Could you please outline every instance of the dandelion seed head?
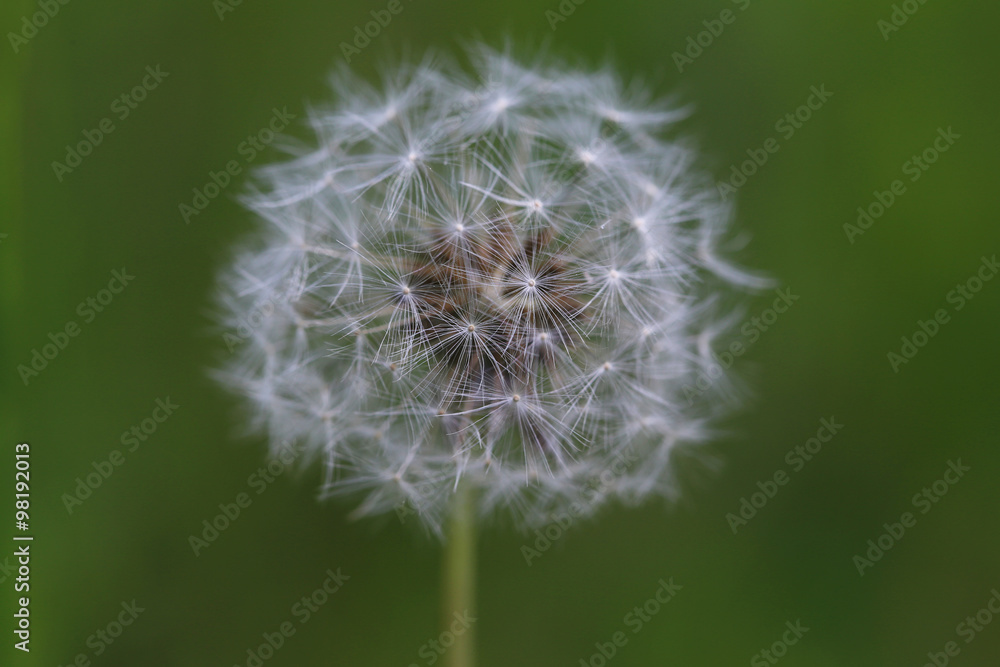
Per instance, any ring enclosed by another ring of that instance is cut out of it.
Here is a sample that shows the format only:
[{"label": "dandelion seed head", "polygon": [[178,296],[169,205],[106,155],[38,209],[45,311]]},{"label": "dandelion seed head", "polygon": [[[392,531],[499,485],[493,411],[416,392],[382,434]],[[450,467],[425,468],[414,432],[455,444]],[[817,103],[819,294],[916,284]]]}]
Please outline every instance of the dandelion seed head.
[{"label": "dandelion seed head", "polygon": [[[704,440],[717,403],[714,389],[699,382],[714,366],[710,344],[732,324],[718,313],[718,294],[734,285],[754,285],[754,279],[722,261],[715,245],[726,235],[729,216],[687,144],[673,139],[673,123],[687,113],[649,99],[643,87],[626,87],[609,70],[587,73],[541,58],[527,65],[502,52],[476,47],[472,54],[475,77],[435,57],[395,69],[378,88],[341,70],[332,79],[336,102],[309,113],[320,149],[261,171],[256,188],[244,199],[261,220],[260,230],[221,278],[219,298],[226,327],[256,322],[219,376],[252,407],[249,429],[267,434],[274,448],[292,439],[304,443],[307,458],[326,467],[322,496],[345,496],[358,503],[353,517],[398,512],[417,515],[430,530],[439,533],[446,506],[459,483],[472,485],[480,515],[508,512],[522,526],[537,525],[574,505],[590,514],[606,501],[677,495],[674,448]],[[261,303],[274,304],[268,316],[250,319]]]}]

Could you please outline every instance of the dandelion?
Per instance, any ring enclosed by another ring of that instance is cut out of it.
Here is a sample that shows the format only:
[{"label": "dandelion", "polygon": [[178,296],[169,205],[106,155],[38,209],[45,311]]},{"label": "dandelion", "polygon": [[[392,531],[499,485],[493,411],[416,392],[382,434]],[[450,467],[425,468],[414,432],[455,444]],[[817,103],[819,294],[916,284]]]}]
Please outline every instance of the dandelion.
[{"label": "dandelion", "polygon": [[239,322],[261,302],[276,305],[221,375],[252,407],[251,429],[267,432],[274,447],[290,439],[306,444],[307,459],[321,461],[327,474],[320,495],[354,499],[356,516],[392,514],[416,517],[430,532],[449,537],[456,610],[470,581],[471,525],[492,514],[505,513],[523,527],[539,525],[573,506],[574,515],[591,514],[607,501],[635,502],[678,493],[672,463],[674,451],[703,439],[718,402],[707,392],[696,403],[683,391],[712,366],[710,339],[725,333],[716,298],[725,283],[754,286],[758,280],[726,264],[714,250],[727,231],[729,211],[696,167],[693,150],[668,135],[685,112],[647,99],[640,87],[625,88],[611,71],[577,72],[560,63],[520,63],[507,54],[479,47],[470,52],[475,77],[454,65],[430,59],[396,70],[378,90],[341,71],[333,79],[337,104],[310,112],[319,147],[263,172],[247,203],[263,220],[261,233],[240,254],[222,282],[223,323]]}]

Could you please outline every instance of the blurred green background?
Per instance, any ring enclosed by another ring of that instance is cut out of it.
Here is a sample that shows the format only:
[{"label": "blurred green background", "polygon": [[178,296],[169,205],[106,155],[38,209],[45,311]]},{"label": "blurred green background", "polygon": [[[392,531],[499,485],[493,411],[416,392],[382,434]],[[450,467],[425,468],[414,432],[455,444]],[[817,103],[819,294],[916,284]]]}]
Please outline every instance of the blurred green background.
[{"label": "blurred green background", "polygon": [[[403,0],[403,10],[350,65],[372,77],[386,52],[457,51],[469,37],[536,45],[549,38],[555,50],[597,65],[609,54],[624,76],[642,75],[659,95],[676,92],[698,107],[683,129],[701,142],[708,167],[721,179],[772,136],[781,145],[737,195],[738,228],[753,235],[739,262],[768,272],[800,298],[736,363],[754,398],[724,424],[710,450],[725,464],[716,475],[686,475],[682,503],[613,510],[562,537],[528,567],[520,549],[527,539],[505,526],[485,526],[480,547],[479,655],[483,666],[601,664],[595,645],[626,629],[629,640],[607,664],[626,666],[772,664],[758,652],[783,639],[786,621],[810,628],[780,661],[788,665],[922,665],[951,640],[961,649],[950,665],[993,665],[1000,659],[1000,618],[969,639],[958,626],[1000,589],[998,346],[1000,280],[989,282],[960,311],[946,296],[1000,249],[997,196],[998,6],[969,0],[906,2],[915,12],[897,32],[879,30],[894,12],[891,2],[586,1],[550,29],[552,2],[457,3]],[[197,558],[187,539],[236,497],[263,462],[263,441],[234,438],[235,402],[205,376],[226,345],[207,317],[215,274],[233,242],[254,226],[236,201],[245,173],[187,225],[177,208],[238,153],[238,144],[267,125],[275,106],[299,117],[288,133],[308,140],[301,123],[308,101],[326,100],[325,75],[342,57],[340,46],[386,2],[244,1],[224,12],[210,0],[124,3],[79,1],[65,3],[31,38],[17,40],[38,4],[6,1],[1,15],[0,258],[3,496],[10,499],[14,442],[32,445],[32,652],[12,650],[12,573],[3,568],[3,665],[68,665],[82,652],[96,665],[246,665],[248,650],[289,619],[299,629],[265,665],[426,665],[421,646],[438,635],[440,548],[391,516],[382,523],[350,523],[344,506],[314,502],[319,473],[280,476]],[[168,398],[180,407],[70,515],[62,497],[121,445],[120,437]],[[725,518],[779,469],[791,479],[736,535]],[[913,359],[894,372],[886,357],[941,307],[951,318]],[[918,520],[862,577],[853,559],[907,510]],[[290,613],[294,603],[321,585],[329,568],[351,578],[304,626]],[[17,370],[71,320],[82,330],[26,387]],[[115,129],[61,181],[51,164],[107,117]],[[684,588],[635,635],[622,620],[670,577]],[[924,515],[911,500],[958,458],[972,469]],[[899,178],[907,191],[852,244],[844,228]],[[798,472],[784,458],[832,416],[845,428]],[[822,84],[834,95],[788,139],[774,125]],[[902,168],[949,127],[961,137],[914,183]],[[673,58],[727,8],[735,19],[680,73]],[[89,322],[77,305],[98,294],[122,267],[136,278]],[[113,101],[143,81],[148,65],[169,74],[124,119]],[[89,638],[134,599],[145,611],[109,646]],[[766,293],[748,302],[748,317],[762,312],[775,297]],[[251,167],[279,158],[269,149]]]}]

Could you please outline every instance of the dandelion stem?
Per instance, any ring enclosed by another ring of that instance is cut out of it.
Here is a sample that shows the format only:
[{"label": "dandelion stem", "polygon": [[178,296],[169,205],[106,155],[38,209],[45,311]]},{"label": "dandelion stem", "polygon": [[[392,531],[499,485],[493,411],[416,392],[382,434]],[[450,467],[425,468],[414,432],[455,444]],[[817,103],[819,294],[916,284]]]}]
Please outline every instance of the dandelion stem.
[{"label": "dandelion stem", "polygon": [[475,617],[476,549],[476,530],[474,506],[470,484],[462,482],[453,497],[446,537],[447,541],[444,556],[444,569],[442,581],[443,595],[443,629],[455,635],[454,643],[444,656],[447,667],[474,667],[474,629],[471,622]]}]

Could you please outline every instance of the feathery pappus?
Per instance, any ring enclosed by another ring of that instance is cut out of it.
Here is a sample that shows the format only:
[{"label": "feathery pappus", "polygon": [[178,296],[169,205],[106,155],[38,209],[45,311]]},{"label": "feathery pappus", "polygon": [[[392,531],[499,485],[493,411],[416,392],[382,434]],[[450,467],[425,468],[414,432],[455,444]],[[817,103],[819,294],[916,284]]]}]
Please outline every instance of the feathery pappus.
[{"label": "feathery pappus", "polygon": [[375,88],[344,69],[333,76],[334,104],[309,112],[319,147],[295,150],[288,161],[262,169],[246,203],[262,220],[260,231],[238,254],[219,284],[223,326],[234,326],[263,302],[271,307],[218,375],[251,405],[251,430],[267,433],[272,443],[302,442],[310,460],[321,460],[326,472],[322,495],[356,498],[358,516],[398,512],[404,506],[438,533],[450,498],[460,482],[473,488],[478,514],[508,511],[522,527],[547,523],[555,512],[591,513],[609,499],[631,502],[677,493],[671,457],[677,447],[703,440],[726,379],[694,399],[684,391],[713,364],[711,342],[731,324],[718,307],[718,293],[732,285],[757,286],[760,280],[725,263],[715,250],[728,231],[730,215],[688,144],[671,138],[672,126],[688,112],[649,98],[642,86],[625,86],[611,70],[580,71],[545,56],[526,63],[484,46],[470,49],[471,72],[439,57],[397,67]]}]

